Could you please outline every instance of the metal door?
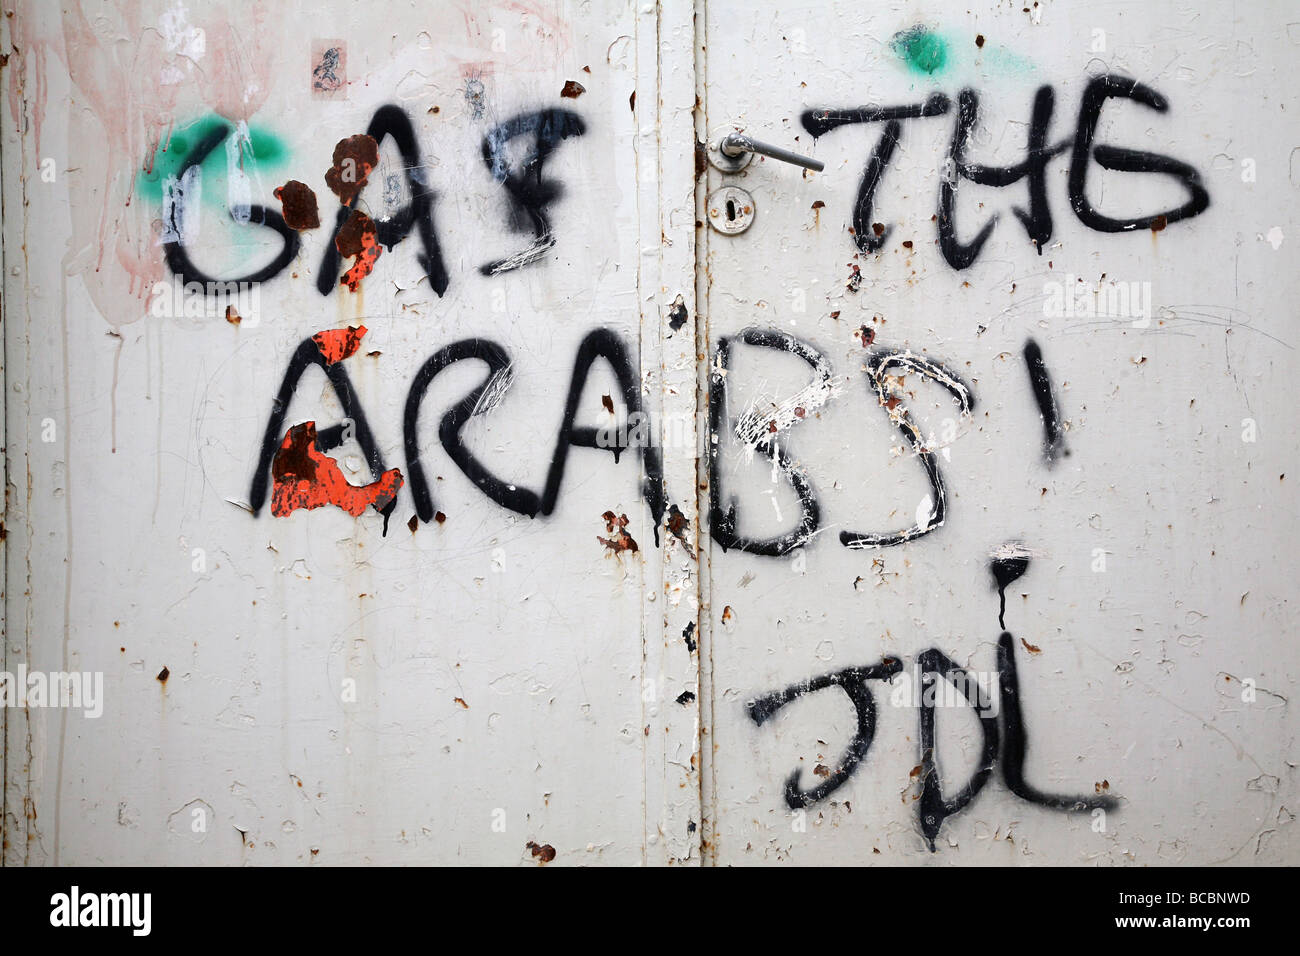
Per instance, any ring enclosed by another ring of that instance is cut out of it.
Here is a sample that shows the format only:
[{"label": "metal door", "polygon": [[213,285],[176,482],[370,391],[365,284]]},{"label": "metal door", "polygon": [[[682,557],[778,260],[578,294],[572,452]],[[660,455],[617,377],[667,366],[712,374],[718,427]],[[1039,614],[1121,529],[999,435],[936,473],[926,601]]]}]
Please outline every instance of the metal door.
[{"label": "metal door", "polygon": [[[21,4],[5,20],[4,245],[8,495],[5,669],[21,688],[5,711],[4,859],[8,863],[658,863],[685,856],[698,835],[693,662],[679,636],[693,615],[694,458],[627,439],[672,416],[693,424],[693,342],[676,318],[692,291],[691,152],[692,75],[674,79],[668,58],[690,49],[690,10],[542,3],[408,5],[157,3]],[[28,685],[36,674],[62,683],[52,700]]]},{"label": "metal door", "polygon": [[717,863],[1143,864],[1277,862],[1295,858],[1292,690],[1295,416],[1276,404],[1296,375],[1290,228],[1296,206],[1294,139],[1283,131],[1297,106],[1281,65],[1294,39],[1282,4],[1233,8],[1182,4],[802,4],[768,8],[711,0],[701,14],[702,143],[736,129],[824,162],[818,173],[756,155],[737,173],[709,167],[700,219],[753,205],[746,231],[701,230],[701,320],[710,358],[699,379],[714,426],[704,637],[706,858]]},{"label": "metal door", "polygon": [[[132,2],[9,5],[0,23],[5,434],[4,863],[344,864],[1185,863],[1295,861],[1292,564],[1297,432],[1281,400],[1298,367],[1289,326],[1296,185],[1286,118],[1300,108],[1284,79],[1293,39],[1282,3],[1241,14],[1174,4],[931,5],[511,2],[402,5]],[[781,149],[824,165],[816,172],[772,158]]]}]

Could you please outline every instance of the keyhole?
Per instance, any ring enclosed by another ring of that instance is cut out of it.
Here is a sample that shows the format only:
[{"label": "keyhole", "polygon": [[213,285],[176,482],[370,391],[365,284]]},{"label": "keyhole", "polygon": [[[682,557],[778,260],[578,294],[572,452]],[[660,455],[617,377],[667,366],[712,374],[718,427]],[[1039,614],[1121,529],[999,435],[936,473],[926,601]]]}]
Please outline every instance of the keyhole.
[{"label": "keyhole", "polygon": [[735,212],[735,201],[729,198],[726,205],[727,217],[728,221],[734,222],[736,217]]}]

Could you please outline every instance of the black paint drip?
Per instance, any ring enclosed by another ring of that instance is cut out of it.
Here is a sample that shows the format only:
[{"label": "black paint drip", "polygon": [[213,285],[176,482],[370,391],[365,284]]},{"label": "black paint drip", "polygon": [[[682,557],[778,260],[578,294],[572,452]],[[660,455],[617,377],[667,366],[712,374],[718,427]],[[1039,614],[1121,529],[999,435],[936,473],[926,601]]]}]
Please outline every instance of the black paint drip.
[{"label": "black paint drip", "polygon": [[1063,451],[1063,426],[1053,391],[1051,378],[1045,365],[1041,349],[1032,338],[1026,340],[1023,350],[1023,355],[1028,366],[1031,385],[1044,427],[1044,455],[1049,466],[1053,464]]},{"label": "black paint drip", "polygon": [[1005,612],[1005,593],[1007,586],[1023,575],[1027,569],[1029,561],[1028,556],[996,557],[991,563],[991,569],[998,587],[1000,600],[999,619],[999,626],[1005,630],[1004,616]]}]

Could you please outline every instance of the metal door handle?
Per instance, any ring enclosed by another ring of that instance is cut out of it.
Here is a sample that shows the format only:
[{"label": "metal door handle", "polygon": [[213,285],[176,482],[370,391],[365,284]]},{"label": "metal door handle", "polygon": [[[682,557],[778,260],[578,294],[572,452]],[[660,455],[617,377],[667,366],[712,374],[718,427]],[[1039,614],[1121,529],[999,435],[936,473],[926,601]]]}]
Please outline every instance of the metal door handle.
[{"label": "metal door handle", "polygon": [[743,133],[734,131],[722,137],[719,143],[719,151],[730,159],[737,159],[748,153],[755,153],[815,171],[824,171],[824,163],[815,159],[798,154],[774,145],[755,140]]}]

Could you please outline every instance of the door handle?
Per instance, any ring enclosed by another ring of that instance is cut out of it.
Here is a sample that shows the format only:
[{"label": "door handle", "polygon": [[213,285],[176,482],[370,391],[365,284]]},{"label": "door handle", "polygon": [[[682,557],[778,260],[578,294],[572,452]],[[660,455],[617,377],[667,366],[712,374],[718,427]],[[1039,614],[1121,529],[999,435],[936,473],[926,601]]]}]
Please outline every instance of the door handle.
[{"label": "door handle", "polygon": [[824,162],[792,152],[781,147],[756,140],[729,124],[714,130],[708,142],[707,152],[710,163],[717,169],[725,173],[734,173],[746,168],[755,153],[764,156],[815,171],[821,171],[825,169]]},{"label": "door handle", "polygon": [[824,163],[815,159],[801,155],[774,145],[755,140],[741,132],[734,131],[722,137],[719,143],[719,151],[729,159],[736,160],[748,153],[755,153],[815,171],[824,171]]}]

